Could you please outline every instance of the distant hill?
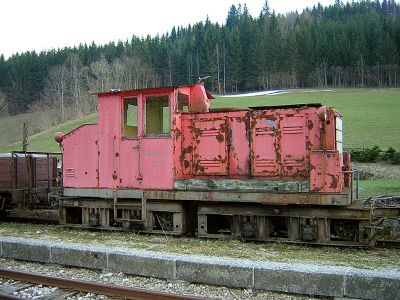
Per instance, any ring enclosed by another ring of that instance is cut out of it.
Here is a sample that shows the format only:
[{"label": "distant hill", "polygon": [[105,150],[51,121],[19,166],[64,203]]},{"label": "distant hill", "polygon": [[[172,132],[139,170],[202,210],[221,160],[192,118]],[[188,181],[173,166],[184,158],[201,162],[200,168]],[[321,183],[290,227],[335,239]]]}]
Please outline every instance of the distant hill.
[{"label": "distant hill", "polygon": [[[92,124],[97,122],[97,114],[93,114],[77,120],[67,122],[63,124],[53,127],[48,130],[29,136],[28,143],[29,141],[28,151],[51,152],[60,152],[59,145],[55,142],[54,137],[54,133],[60,131],[66,133],[84,124]],[[21,141],[14,143],[4,147],[0,147],[0,152],[10,152],[14,150],[22,150],[22,139]],[[17,130],[19,135],[22,130],[21,126],[19,132],[18,129],[20,128],[13,128]],[[4,129],[0,129],[0,136],[4,133]],[[18,116],[14,117],[18,119]]]}]

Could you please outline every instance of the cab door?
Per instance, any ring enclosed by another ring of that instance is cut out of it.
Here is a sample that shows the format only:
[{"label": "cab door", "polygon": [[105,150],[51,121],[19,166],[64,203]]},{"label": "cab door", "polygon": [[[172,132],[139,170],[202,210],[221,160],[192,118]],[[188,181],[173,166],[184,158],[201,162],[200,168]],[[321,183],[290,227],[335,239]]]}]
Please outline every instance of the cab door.
[{"label": "cab door", "polygon": [[146,94],[142,95],[142,109],[139,117],[142,121],[142,126],[141,131],[138,137],[139,141],[138,149],[139,153],[138,162],[140,165],[140,175],[139,179],[141,188],[154,189],[152,188],[163,189],[173,189],[173,142],[171,134],[173,106],[173,92],[167,93],[162,93]]}]

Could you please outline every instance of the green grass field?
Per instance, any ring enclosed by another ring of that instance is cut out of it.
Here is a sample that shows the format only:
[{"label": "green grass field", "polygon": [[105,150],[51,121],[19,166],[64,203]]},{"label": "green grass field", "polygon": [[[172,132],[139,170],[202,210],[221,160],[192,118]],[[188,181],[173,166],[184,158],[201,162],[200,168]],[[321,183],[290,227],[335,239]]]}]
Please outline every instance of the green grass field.
[{"label": "green grass field", "polygon": [[400,195],[400,179],[382,179],[378,180],[364,180],[359,182],[359,199],[365,199],[370,197],[379,196]]},{"label": "green grass field", "polygon": [[[29,141],[28,149],[29,151],[50,152],[60,152],[59,145],[55,142],[53,134],[60,131],[66,133],[84,124],[92,124],[97,122],[97,114],[92,114],[81,119],[68,122],[52,128],[48,130],[29,136],[28,143]],[[9,152],[16,150],[21,150],[22,148],[21,141],[0,148],[0,153]],[[19,140],[21,140],[21,133],[17,133],[19,134]],[[20,131],[22,132],[22,125]]]},{"label": "green grass field", "polygon": [[[233,98],[226,98],[218,97],[212,102],[212,107],[242,107],[302,103],[322,103],[326,105],[335,107],[343,114],[345,147],[371,147],[378,144],[383,150],[391,146],[400,151],[400,108],[400,89],[335,89],[331,91],[305,90],[297,90],[291,93],[272,96],[260,96]],[[59,151],[58,146],[54,141],[53,136],[56,131],[68,132],[84,123],[94,123],[98,120],[95,114],[82,119],[66,123],[29,137],[29,151]],[[28,118],[28,113],[16,116],[0,119],[0,138],[16,143],[0,148],[0,152],[9,152],[13,150],[21,150],[21,142],[22,122]]]}]

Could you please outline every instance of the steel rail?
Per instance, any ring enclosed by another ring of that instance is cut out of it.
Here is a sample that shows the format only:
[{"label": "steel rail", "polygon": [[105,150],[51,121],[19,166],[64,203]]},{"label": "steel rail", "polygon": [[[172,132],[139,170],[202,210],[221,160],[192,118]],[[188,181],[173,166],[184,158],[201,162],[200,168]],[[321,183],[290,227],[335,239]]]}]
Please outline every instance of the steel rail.
[{"label": "steel rail", "polygon": [[[151,291],[140,288],[130,288],[121,286],[100,284],[101,283],[80,280],[72,279],[59,278],[51,276],[14,270],[0,268],[0,278],[7,278],[32,283],[39,284],[67,289],[104,295],[114,297],[119,297],[129,299],[149,300],[148,299],[170,300],[174,299],[179,300],[195,300],[206,299],[206,298],[184,295],[179,295],[162,292]],[[10,296],[1,294],[0,297],[3,299],[20,299]]]}]

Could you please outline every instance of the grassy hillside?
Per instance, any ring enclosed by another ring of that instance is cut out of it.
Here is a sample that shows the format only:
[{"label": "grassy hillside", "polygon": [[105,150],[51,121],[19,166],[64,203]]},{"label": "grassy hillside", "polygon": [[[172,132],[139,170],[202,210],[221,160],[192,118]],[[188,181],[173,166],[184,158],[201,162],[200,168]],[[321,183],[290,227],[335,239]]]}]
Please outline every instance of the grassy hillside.
[{"label": "grassy hillside", "polygon": [[[212,107],[241,107],[301,103],[313,103],[320,102],[326,105],[336,107],[344,115],[345,146],[350,147],[358,147],[379,145],[383,149],[393,146],[396,150],[400,150],[400,109],[400,89],[337,89],[330,91],[306,90],[299,90],[286,94],[272,96],[232,97],[218,97],[212,102]],[[53,138],[54,132],[60,131],[67,132],[85,123],[94,123],[98,120],[95,114],[82,119],[69,122],[32,136],[29,139],[29,151],[59,151],[58,147]],[[10,140],[15,139],[16,134],[20,135],[23,120],[25,115],[0,119],[0,138]],[[7,152],[21,149],[21,142],[0,148],[0,152]]]},{"label": "grassy hillside", "polygon": [[[60,152],[59,146],[54,139],[54,133],[60,131],[66,133],[84,124],[89,124],[97,122],[97,114],[93,114],[78,120],[70,121],[61,125],[54,127],[50,129],[31,136],[29,136],[28,143],[29,141],[28,150],[31,151],[54,152]],[[21,142],[17,142],[1,148],[0,147],[0,152],[10,152],[14,150],[22,150]]]}]

